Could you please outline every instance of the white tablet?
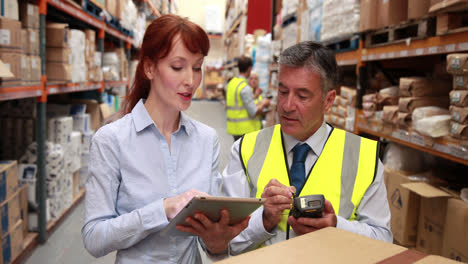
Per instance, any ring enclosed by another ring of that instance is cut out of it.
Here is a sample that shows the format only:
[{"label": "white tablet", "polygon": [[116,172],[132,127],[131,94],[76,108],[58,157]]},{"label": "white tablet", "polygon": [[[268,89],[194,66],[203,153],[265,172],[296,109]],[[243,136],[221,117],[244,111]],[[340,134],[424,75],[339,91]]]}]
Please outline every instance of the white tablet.
[{"label": "white tablet", "polygon": [[229,212],[230,220],[230,224],[237,224],[247,217],[254,211],[262,205],[266,200],[262,198],[244,198],[224,197],[202,196],[196,196],[187,204],[185,208],[180,211],[161,232],[161,235],[166,235],[168,234],[180,236],[193,236],[193,234],[180,231],[176,228],[176,225],[189,225],[185,222],[186,216],[192,216],[197,212],[203,212],[207,217],[213,221],[218,221],[220,218],[220,209],[226,208]]}]

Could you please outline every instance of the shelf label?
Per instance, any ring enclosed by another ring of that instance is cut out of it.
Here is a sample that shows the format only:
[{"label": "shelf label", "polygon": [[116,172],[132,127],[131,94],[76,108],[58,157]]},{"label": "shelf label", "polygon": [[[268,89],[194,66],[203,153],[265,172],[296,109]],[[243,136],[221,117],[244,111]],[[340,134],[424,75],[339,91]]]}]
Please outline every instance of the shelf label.
[{"label": "shelf label", "polygon": [[429,47],[428,51],[430,55],[431,54],[436,54],[438,49],[438,47]]},{"label": "shelf label", "polygon": [[389,52],[388,54],[388,58],[394,58],[395,57],[395,53],[393,52]]},{"label": "shelf label", "polygon": [[459,46],[458,50],[461,51],[468,50],[468,42],[462,42],[464,43],[459,43],[458,46]]},{"label": "shelf label", "polygon": [[456,45],[454,44],[447,44],[449,45],[445,45],[445,51],[448,52],[454,52],[455,50]]},{"label": "shelf label", "polygon": [[416,49],[416,55],[423,55],[424,53],[424,48],[418,48],[420,49]]},{"label": "shelf label", "polygon": [[407,57],[408,55],[408,50],[402,50],[404,51],[400,51],[400,57]]},{"label": "shelf label", "polygon": [[417,134],[415,134],[411,136],[411,142],[417,145],[421,146],[425,146],[426,144],[424,136]]},{"label": "shelf label", "polygon": [[58,92],[57,88],[53,88],[49,89],[49,94],[54,94]]},{"label": "shelf label", "polygon": [[392,132],[392,137],[399,139],[403,141],[411,142],[410,141],[410,136],[408,132],[404,130],[399,129],[396,131]]},{"label": "shelf label", "polygon": [[433,147],[434,150],[445,153],[449,153],[449,148],[447,146],[437,143],[435,143]]},{"label": "shelf label", "polygon": [[5,45],[10,45],[11,40],[10,42],[11,37],[10,34],[11,36],[10,30],[6,29],[0,29],[0,44]]},{"label": "shelf label", "polygon": [[449,154],[456,157],[464,159],[468,159],[467,153],[467,149],[463,147],[454,145],[450,143],[448,147],[447,145],[448,153]]}]

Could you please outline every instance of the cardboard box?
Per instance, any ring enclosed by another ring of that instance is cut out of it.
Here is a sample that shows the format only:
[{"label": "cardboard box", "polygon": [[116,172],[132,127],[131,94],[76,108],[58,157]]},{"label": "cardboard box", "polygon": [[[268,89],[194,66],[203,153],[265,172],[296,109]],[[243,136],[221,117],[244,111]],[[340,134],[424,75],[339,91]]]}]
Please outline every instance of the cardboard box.
[{"label": "cardboard box", "polygon": [[31,68],[30,75],[30,81],[33,82],[39,82],[41,79],[42,71],[41,60],[40,56],[27,56],[30,58],[28,59],[30,62],[30,70]]},{"label": "cardboard box", "polygon": [[18,172],[17,163],[15,160],[7,161],[9,160],[0,161],[0,202],[4,201],[15,193],[18,187]]},{"label": "cardboard box", "polygon": [[71,81],[72,66],[69,64],[52,62],[48,62],[46,66],[47,78],[48,80],[53,81],[61,81],[66,82]]},{"label": "cardboard box", "polygon": [[445,223],[445,230],[442,255],[449,258],[459,261],[464,262],[468,262],[468,203],[458,199],[449,199],[447,206],[447,211]]},{"label": "cardboard box", "polygon": [[105,8],[112,16],[116,17],[117,15],[117,1],[115,0],[106,0]]},{"label": "cardboard box", "polygon": [[435,187],[423,182],[411,183],[402,184],[402,186],[415,193],[420,196],[420,205],[418,225],[418,231],[416,249],[422,252],[439,255],[442,254],[442,249],[444,236],[445,222],[447,207],[447,201],[451,196],[451,195]]},{"label": "cardboard box", "polygon": [[30,55],[38,55],[40,54],[39,35],[39,30],[37,29],[23,29],[27,32],[23,41],[27,47],[26,51],[24,52]]},{"label": "cardboard box", "polygon": [[21,24],[19,21],[3,17],[0,17],[0,47],[12,48],[16,48],[20,49],[22,47],[21,36]]},{"label": "cardboard box", "polygon": [[3,0],[3,13],[5,17],[16,20],[19,20],[19,12],[18,1],[16,0]]},{"label": "cardboard box", "polygon": [[9,78],[3,78],[0,80],[0,84],[6,86],[8,86],[17,85],[21,83],[22,76],[21,57],[22,55],[19,49],[14,52],[11,50],[4,49],[0,49],[0,58],[7,68],[14,76],[15,77]]},{"label": "cardboard box", "polygon": [[428,14],[430,6],[430,0],[408,0],[408,19],[416,19],[424,16]]},{"label": "cardboard box", "polygon": [[23,234],[27,234],[28,230],[28,184],[24,184],[20,187],[19,191],[20,205],[20,215],[22,222],[22,224]]},{"label": "cardboard box", "polygon": [[417,238],[420,197],[407,189],[401,186],[402,184],[417,181],[416,178],[407,176],[408,172],[397,171],[386,168],[385,171],[385,177],[387,180],[387,193],[389,205],[391,213],[391,228],[393,235],[395,241],[404,246],[413,247],[416,245]]},{"label": "cardboard box", "polygon": [[22,229],[22,222],[20,219],[14,226],[12,230],[6,235],[2,237],[2,263],[12,263],[16,258],[23,250],[23,239],[24,235]]},{"label": "cardboard box", "polygon": [[20,194],[19,190],[4,201],[0,204],[1,228],[1,234],[2,236],[9,232],[14,226],[21,218],[20,209],[21,205],[20,204]]},{"label": "cardboard box", "polygon": [[269,263],[346,263],[414,263],[438,263],[442,264],[447,263],[456,263],[458,262],[438,256],[432,256],[396,245],[380,241],[335,228],[329,227],[268,246],[217,262],[221,264],[240,263],[246,264]]},{"label": "cardboard box", "polygon": [[[380,0],[380,7],[377,9],[378,13],[377,17],[382,19],[378,20],[379,28],[399,24],[399,23],[407,20],[408,16],[408,0]],[[381,24],[379,23],[381,20]]]},{"label": "cardboard box", "polygon": [[46,50],[46,58],[47,62],[56,62],[68,64],[71,64],[72,58],[71,49],[67,47],[59,48],[47,47]]},{"label": "cardboard box", "polygon": [[361,0],[360,5],[360,30],[361,32],[369,30],[372,30],[377,28],[377,11],[376,13],[378,2],[380,1],[370,0]]},{"label": "cardboard box", "polygon": [[48,23],[46,29],[46,46],[49,47],[69,47],[70,34],[70,30],[69,29],[68,24],[56,23]]},{"label": "cardboard box", "polygon": [[25,1],[19,1],[19,14],[23,29],[24,28],[40,29],[39,28],[39,9],[37,5],[32,4]]}]

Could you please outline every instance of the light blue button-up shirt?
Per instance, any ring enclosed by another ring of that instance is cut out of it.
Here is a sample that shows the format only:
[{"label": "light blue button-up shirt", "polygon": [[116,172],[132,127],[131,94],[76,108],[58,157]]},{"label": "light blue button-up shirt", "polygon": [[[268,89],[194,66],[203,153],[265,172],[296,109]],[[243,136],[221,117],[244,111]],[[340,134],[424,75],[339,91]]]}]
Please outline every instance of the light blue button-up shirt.
[{"label": "light blue button-up shirt", "polygon": [[99,129],[92,139],[89,166],[89,178],[86,184],[86,202],[85,223],[82,229],[82,235],[86,249],[96,258],[117,250],[116,263],[200,263],[201,259],[197,244],[197,237],[193,236],[181,237],[160,235],[160,231],[169,223],[163,206],[163,199],[181,194],[191,189],[195,189],[217,196],[222,179],[218,169],[220,145],[215,130],[181,113],[179,129],[171,135],[170,149],[166,140],[160,132],[147,112],[141,99],[131,112],[120,119]]}]

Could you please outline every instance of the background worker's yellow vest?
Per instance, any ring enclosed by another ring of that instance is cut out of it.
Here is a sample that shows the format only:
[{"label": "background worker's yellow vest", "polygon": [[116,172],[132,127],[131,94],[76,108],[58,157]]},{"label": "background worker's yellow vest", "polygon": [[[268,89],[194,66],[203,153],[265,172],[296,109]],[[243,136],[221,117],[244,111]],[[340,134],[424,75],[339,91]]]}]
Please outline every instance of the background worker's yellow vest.
[{"label": "background worker's yellow vest", "polygon": [[[323,194],[332,204],[336,214],[348,220],[356,220],[356,211],[362,198],[374,179],[378,160],[378,153],[379,147],[376,141],[366,139],[340,129],[334,128],[331,133],[318,159],[309,173],[303,188],[298,196],[302,196],[314,194]],[[251,196],[260,198],[265,187],[271,179],[275,178],[286,186],[291,186],[286,153],[284,149],[280,125],[276,125],[253,133],[246,134],[241,141],[240,150],[242,161],[248,178]],[[285,210],[281,221],[278,227],[282,231],[286,231],[287,221],[289,210]]]},{"label": "background worker's yellow vest", "polygon": [[242,78],[234,77],[229,83],[227,87],[226,96],[226,103],[227,111],[226,109],[227,121],[227,132],[232,135],[241,135],[261,129],[261,122],[254,117],[250,117],[246,108],[245,107],[240,95],[242,90],[247,86],[246,80]]}]

